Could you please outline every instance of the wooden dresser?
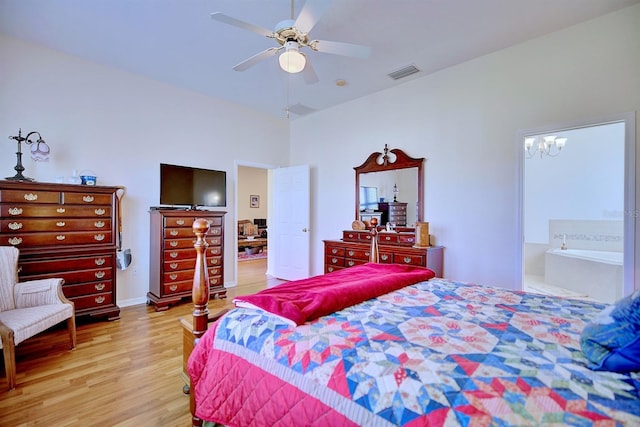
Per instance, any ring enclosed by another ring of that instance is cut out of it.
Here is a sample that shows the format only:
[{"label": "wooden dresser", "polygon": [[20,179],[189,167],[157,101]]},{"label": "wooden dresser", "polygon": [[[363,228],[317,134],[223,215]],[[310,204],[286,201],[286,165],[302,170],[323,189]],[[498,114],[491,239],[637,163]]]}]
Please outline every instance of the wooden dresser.
[{"label": "wooden dresser", "polygon": [[118,201],[116,194],[118,187],[90,186],[1,180],[0,185],[0,244],[14,246],[20,250],[19,267],[19,277],[21,281],[52,277],[64,278],[63,292],[75,305],[76,316],[106,317],[110,320],[119,318],[120,310],[116,303],[116,236]]},{"label": "wooden dresser", "polygon": [[403,227],[407,225],[407,203],[399,202],[379,202],[379,211],[382,212],[380,225],[385,225],[389,222],[397,226],[403,226]]},{"label": "wooden dresser", "polygon": [[192,228],[195,218],[203,218],[210,222],[210,228],[206,239],[209,245],[206,252],[210,287],[210,297],[214,299],[222,299],[226,297],[226,290],[224,286],[223,265],[224,243],[224,218],[225,212],[171,209],[151,209],[150,214],[150,235],[149,290],[147,297],[150,303],[155,305],[157,311],[165,310],[185,298],[191,298],[193,280],[196,257],[196,251],[194,248],[195,238]]},{"label": "wooden dresser", "polygon": [[[442,277],[443,271],[443,246],[432,246],[424,248],[413,247],[415,240],[415,232],[406,232],[378,232],[378,241],[379,259],[380,263],[392,263],[413,265],[426,267],[434,271],[437,277]],[[327,273],[341,269],[369,262],[371,245],[371,233],[367,230],[359,231],[349,230],[343,232],[343,240],[324,240],[324,272]]]}]

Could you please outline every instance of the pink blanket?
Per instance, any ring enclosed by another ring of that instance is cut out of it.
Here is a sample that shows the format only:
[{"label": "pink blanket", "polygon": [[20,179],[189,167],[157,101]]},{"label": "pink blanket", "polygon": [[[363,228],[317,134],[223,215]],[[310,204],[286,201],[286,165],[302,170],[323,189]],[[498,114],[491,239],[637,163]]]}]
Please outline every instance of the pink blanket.
[{"label": "pink blanket", "polygon": [[327,274],[290,282],[273,287],[251,295],[235,298],[234,302],[237,307],[251,307],[260,309],[283,318],[294,324],[299,325],[317,318],[418,282],[427,280],[435,277],[435,273],[427,268],[396,264],[384,264],[369,263]]}]

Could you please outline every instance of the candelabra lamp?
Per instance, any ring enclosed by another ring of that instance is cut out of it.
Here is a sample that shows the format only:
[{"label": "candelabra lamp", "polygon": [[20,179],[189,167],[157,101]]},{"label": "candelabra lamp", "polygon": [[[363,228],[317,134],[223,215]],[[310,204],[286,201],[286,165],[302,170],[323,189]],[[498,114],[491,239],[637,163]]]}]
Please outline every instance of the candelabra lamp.
[{"label": "candelabra lamp", "polygon": [[17,173],[12,177],[7,177],[6,180],[27,181],[33,181],[32,178],[25,177],[22,173],[25,169],[22,163],[22,154],[21,145],[23,142],[30,147],[31,158],[35,161],[48,161],[50,153],[50,149],[49,147],[42,138],[39,132],[35,131],[29,132],[24,138],[22,135],[20,128],[17,136],[10,136],[9,139],[17,141],[18,147],[16,154],[17,156],[17,163],[14,168]]}]

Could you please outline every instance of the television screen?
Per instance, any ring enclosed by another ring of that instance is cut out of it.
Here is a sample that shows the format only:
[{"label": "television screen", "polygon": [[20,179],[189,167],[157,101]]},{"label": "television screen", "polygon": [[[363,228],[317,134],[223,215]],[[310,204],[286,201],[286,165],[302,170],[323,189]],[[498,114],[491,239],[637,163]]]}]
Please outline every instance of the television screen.
[{"label": "television screen", "polygon": [[222,207],[226,206],[226,171],[221,171],[166,164],[160,163],[160,205],[185,205],[193,207],[199,206],[208,207]]}]

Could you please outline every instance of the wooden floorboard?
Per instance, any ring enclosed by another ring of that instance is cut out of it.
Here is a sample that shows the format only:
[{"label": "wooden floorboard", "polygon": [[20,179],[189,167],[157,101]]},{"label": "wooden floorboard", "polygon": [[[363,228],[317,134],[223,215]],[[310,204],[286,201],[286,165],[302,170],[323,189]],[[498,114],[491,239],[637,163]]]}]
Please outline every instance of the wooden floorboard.
[{"label": "wooden floorboard", "polygon": [[[6,390],[7,385],[3,364],[0,379],[0,426],[145,426],[149,425],[168,426],[190,426],[189,399],[182,392],[184,383],[180,375],[182,368],[182,331],[178,318],[191,315],[191,304],[186,302],[157,313],[152,306],[140,305],[122,308],[120,321],[79,321],[77,327],[78,344],[75,350],[69,350],[67,332],[64,327],[57,327],[17,345],[17,388],[11,392]],[[211,310],[221,309],[235,295],[252,293],[280,281],[266,276],[266,259],[239,262],[238,287],[229,291],[229,300],[210,302]]]}]

